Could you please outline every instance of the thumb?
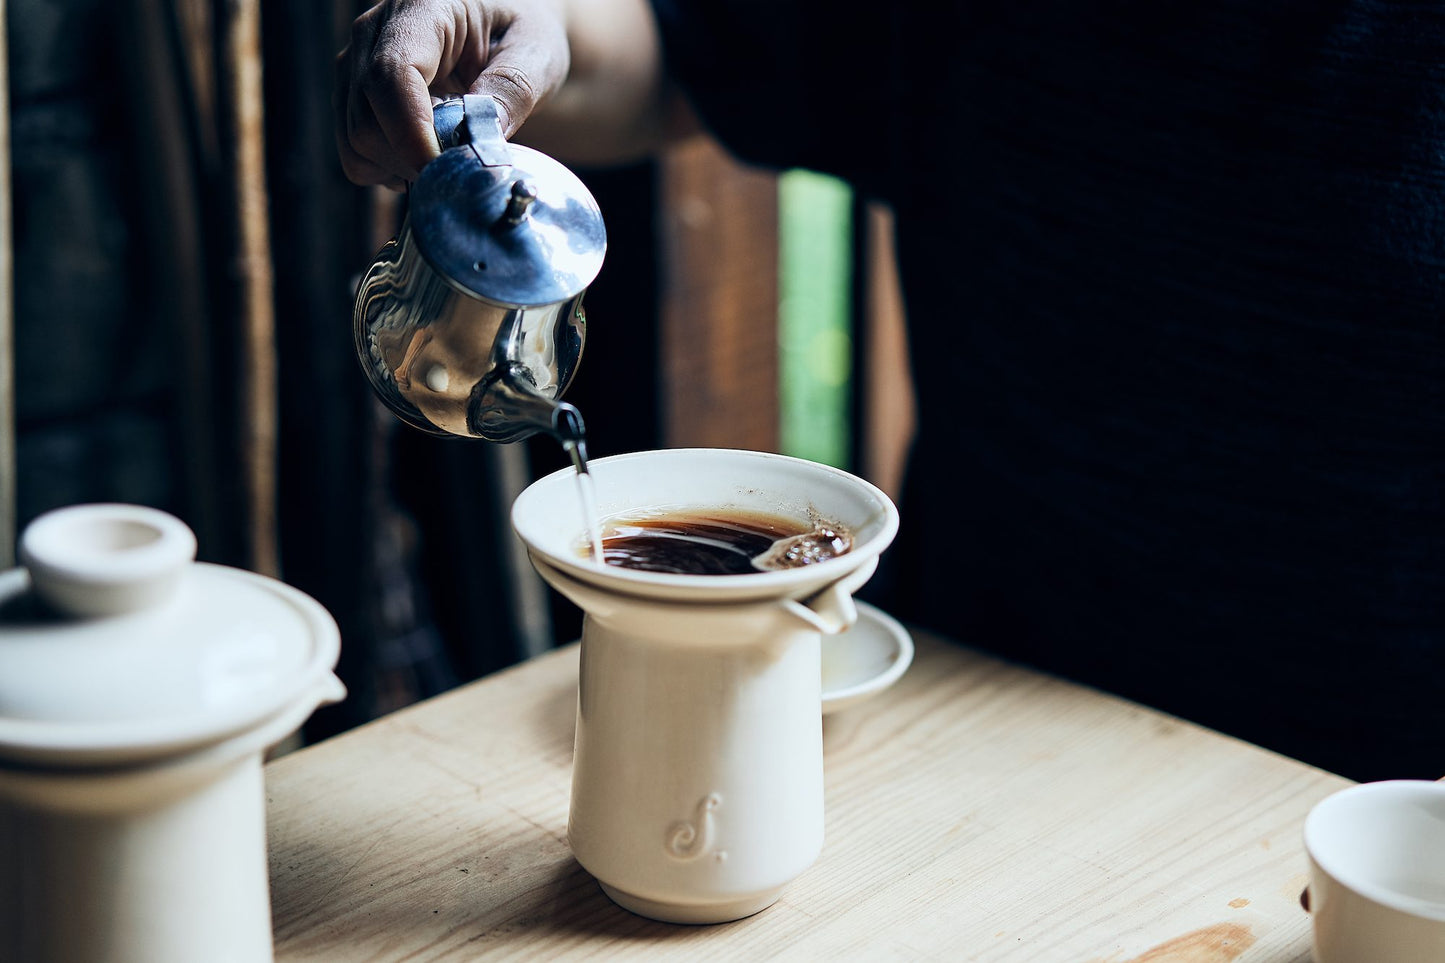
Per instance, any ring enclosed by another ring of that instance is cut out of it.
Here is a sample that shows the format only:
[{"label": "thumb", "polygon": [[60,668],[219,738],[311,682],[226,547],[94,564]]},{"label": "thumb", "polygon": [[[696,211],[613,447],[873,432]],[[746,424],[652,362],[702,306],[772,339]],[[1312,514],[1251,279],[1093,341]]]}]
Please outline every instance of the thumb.
[{"label": "thumb", "polygon": [[511,138],[542,101],[562,85],[571,65],[565,28],[558,20],[534,17],[515,21],[492,49],[487,63],[470,88],[471,93],[492,95],[498,103],[504,137]]}]

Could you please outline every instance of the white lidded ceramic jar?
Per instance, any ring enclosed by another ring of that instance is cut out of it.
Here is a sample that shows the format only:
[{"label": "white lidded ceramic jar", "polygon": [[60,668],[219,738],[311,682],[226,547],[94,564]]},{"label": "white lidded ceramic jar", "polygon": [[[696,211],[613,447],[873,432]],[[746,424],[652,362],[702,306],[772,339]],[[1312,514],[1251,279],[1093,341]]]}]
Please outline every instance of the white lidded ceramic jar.
[{"label": "white lidded ceramic jar", "polygon": [[64,963],[98,960],[151,963],[272,960],[264,813],[262,753],[298,728],[319,705],[343,699],[345,690],[333,672],[340,651],[337,624],[318,602],[280,582],[241,570],[194,561],[196,541],[190,530],[172,515],[140,506],[99,504],[58,509],[31,522],[19,543],[22,567],[0,574],[0,959]]},{"label": "white lidded ceramic jar", "polygon": [[616,456],[591,463],[599,516],[615,518],[688,510],[763,513],[807,523],[817,516],[842,525],[854,535],[850,552],[800,568],[735,575],[686,575],[597,565],[582,553],[588,525],[581,516],[570,470],[540,479],[514,503],[513,522],[542,578],[583,609],[578,711],[568,836],[574,855],[616,903],[643,916],[671,922],[716,923],[746,917],[771,905],[820,855],[824,830],[820,647],[823,636],[844,632],[858,619],[852,595],[871,575],[898,527],[897,511],[884,492],[851,474],[801,459],[760,452],[712,449],[676,449]]}]

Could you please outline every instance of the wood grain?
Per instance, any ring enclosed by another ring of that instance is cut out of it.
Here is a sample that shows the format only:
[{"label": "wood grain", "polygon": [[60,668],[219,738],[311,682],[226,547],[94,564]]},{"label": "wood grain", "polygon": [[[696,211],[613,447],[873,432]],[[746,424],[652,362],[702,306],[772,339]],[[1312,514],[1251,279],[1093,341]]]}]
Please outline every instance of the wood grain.
[{"label": "wood grain", "polygon": [[916,662],[896,685],[872,700],[824,719],[828,839],[821,857],[773,907],[750,919],[720,926],[686,927],[649,922],[613,906],[571,857],[565,842],[578,648],[570,646],[271,763],[267,770],[272,895],[278,960],[412,960],[633,958],[698,960],[866,958],[872,960],[1092,961],[1308,961],[1308,918],[1297,903],[1306,870],[1299,831],[1312,804],[1347,781],[1190,724],[918,634]]}]

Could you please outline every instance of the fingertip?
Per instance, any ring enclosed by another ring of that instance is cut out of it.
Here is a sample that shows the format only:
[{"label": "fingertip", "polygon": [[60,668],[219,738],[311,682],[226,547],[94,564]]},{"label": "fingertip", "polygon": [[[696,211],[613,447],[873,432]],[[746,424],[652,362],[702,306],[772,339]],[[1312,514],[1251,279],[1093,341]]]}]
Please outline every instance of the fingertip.
[{"label": "fingertip", "polygon": [[547,16],[544,11],[531,11],[530,16],[517,18],[491,52],[487,64],[472,85],[472,92],[491,94],[498,102],[504,135],[513,136],[543,100],[562,86],[568,74],[571,58],[565,24],[558,18]]},{"label": "fingertip", "polygon": [[388,163],[397,175],[413,181],[424,166],[441,153],[433,122],[433,110],[426,84],[415,71],[404,72],[401,81],[368,88],[368,103],[377,128],[384,139]]},{"label": "fingertip", "polygon": [[416,180],[423,168],[441,154],[434,142],[430,150],[418,149],[411,149],[397,153],[396,162],[390,165],[402,184]]},{"label": "fingertip", "polygon": [[520,123],[514,124],[512,120],[513,115],[506,102],[499,98],[494,98],[497,104],[498,120],[504,137],[510,139],[520,127]]},{"label": "fingertip", "polygon": [[511,140],[521,127],[521,123],[512,123],[511,116],[506,107],[499,102],[498,107],[499,122],[504,139]]}]

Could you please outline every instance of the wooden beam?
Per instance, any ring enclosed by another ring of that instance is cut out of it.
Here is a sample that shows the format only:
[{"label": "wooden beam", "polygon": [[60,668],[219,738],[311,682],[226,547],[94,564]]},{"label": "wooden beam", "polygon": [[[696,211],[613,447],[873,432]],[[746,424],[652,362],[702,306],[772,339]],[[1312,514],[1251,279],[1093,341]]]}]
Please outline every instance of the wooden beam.
[{"label": "wooden beam", "polygon": [[[735,447],[776,451],[779,444],[777,311],[778,219],[776,175],[737,164],[712,140],[699,138],[671,150],[661,163],[662,399],[665,443],[669,446]],[[648,372],[618,372],[617,377],[647,377]],[[611,336],[625,337],[618,324]]]},{"label": "wooden beam", "polygon": [[240,336],[241,445],[249,539],[247,566],[264,574],[279,575],[277,500],[277,448],[278,442],[277,363],[275,356],[273,282],[266,183],[260,16],[260,0],[232,0],[222,6],[225,15],[221,27],[225,137],[231,149],[230,186],[235,217],[234,262]]}]

